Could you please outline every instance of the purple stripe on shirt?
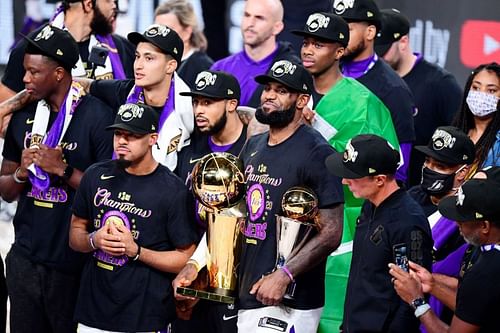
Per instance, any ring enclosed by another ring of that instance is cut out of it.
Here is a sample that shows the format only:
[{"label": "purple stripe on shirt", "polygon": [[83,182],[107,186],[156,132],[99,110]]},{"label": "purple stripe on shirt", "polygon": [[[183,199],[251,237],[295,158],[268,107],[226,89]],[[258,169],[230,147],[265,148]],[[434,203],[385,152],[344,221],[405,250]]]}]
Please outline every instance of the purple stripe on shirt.
[{"label": "purple stripe on shirt", "polygon": [[211,136],[208,136],[208,144],[212,152],[225,152],[229,150],[233,145],[234,144],[222,145],[218,145],[213,142]]},{"label": "purple stripe on shirt", "polygon": [[409,164],[412,146],[412,144],[410,143],[400,143],[400,150],[403,157],[404,164],[400,167],[398,169],[395,176],[397,180],[399,180],[403,182],[406,182],[408,175]]}]

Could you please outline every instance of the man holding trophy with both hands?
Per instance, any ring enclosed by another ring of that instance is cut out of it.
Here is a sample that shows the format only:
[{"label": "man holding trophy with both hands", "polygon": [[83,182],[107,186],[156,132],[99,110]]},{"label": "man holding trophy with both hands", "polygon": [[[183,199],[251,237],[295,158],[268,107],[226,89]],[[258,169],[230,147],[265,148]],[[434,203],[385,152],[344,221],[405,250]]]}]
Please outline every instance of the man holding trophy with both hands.
[{"label": "man holding trophy with both hands", "polygon": [[[327,172],[324,160],[335,151],[316,131],[302,123],[302,110],[308,103],[313,86],[310,74],[300,65],[283,60],[274,63],[266,75],[257,76],[254,80],[265,86],[261,96],[261,105],[256,111],[255,117],[261,123],[269,125],[269,131],[250,138],[240,154],[246,185],[246,219],[233,232],[241,234],[241,255],[235,250],[236,259],[234,272],[238,280],[237,296],[238,318],[238,332],[268,332],[270,328],[283,332],[316,332],[324,303],[324,277],[326,257],[339,246],[342,233],[343,195],[340,179]],[[176,298],[183,306],[194,298],[178,293],[188,288],[197,276],[198,270],[206,264],[207,241],[202,240],[192,258],[173,282]],[[203,188],[214,188],[210,178],[198,176]],[[210,263],[209,276],[214,276],[214,267],[221,266]],[[216,295],[222,293],[219,288],[209,288]],[[205,175],[217,173],[208,167]],[[215,260],[208,245],[209,260]],[[204,194],[213,200],[217,194]],[[238,237],[234,237],[234,245],[238,246]],[[209,230],[208,241],[217,234],[211,236]],[[199,164],[204,167],[203,160]]]}]

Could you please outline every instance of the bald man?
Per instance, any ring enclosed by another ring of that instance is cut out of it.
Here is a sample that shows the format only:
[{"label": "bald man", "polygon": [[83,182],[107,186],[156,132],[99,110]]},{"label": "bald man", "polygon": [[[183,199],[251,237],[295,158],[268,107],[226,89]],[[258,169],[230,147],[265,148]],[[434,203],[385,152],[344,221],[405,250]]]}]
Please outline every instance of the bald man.
[{"label": "bald man", "polygon": [[255,82],[254,77],[266,73],[275,61],[284,59],[300,63],[300,59],[294,54],[290,43],[286,42],[277,42],[276,37],[284,28],[283,19],[283,7],[280,0],[247,0],[245,3],[244,13],[241,24],[241,29],[244,45],[244,49],[240,52],[220,60],[215,63],[210,69],[229,72],[235,76],[239,82],[241,89],[241,94],[240,105],[256,107],[260,105],[260,96],[262,92],[262,87]]}]

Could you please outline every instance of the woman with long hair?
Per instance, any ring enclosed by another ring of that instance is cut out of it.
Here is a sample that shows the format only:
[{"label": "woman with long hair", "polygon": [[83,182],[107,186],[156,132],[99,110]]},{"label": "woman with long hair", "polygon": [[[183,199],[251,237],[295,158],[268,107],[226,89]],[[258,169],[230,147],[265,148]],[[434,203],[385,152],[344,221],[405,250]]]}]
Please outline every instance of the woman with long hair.
[{"label": "woman with long hair", "polygon": [[487,166],[500,166],[500,114],[499,110],[500,90],[500,65],[494,61],[493,63],[483,64],[477,67],[470,75],[466,83],[461,109],[457,114],[454,121],[454,125],[466,132],[476,146],[476,159],[469,175],[473,175],[478,168],[483,168]]},{"label": "woman with long hair", "polygon": [[192,4],[186,0],[168,0],[157,7],[155,11],[155,23],[165,25],[176,31],[184,43],[184,50],[181,63],[177,69],[177,74],[191,87],[193,87],[197,74],[202,71],[210,68],[214,61],[206,54],[207,44],[207,40],[203,32],[200,28]]}]

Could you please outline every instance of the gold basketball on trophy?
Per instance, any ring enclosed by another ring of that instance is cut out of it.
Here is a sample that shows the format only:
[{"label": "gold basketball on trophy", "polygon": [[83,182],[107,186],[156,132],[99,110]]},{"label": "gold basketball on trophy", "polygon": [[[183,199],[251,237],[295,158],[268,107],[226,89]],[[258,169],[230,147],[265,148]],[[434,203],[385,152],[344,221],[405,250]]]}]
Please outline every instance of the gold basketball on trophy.
[{"label": "gold basketball on trophy", "polygon": [[244,197],[245,191],[245,183],[244,176],[241,170],[243,170],[243,165],[242,161],[232,154],[223,152],[219,152],[206,155],[194,166],[192,173],[192,177],[193,191],[196,198],[204,205],[210,208],[217,209],[227,208],[232,206],[239,202]]},{"label": "gold basketball on trophy", "polygon": [[318,213],[318,200],[316,194],[311,189],[304,187],[292,187],[285,192],[282,198],[281,206],[285,217],[293,219],[305,223],[314,223],[316,217]]}]

